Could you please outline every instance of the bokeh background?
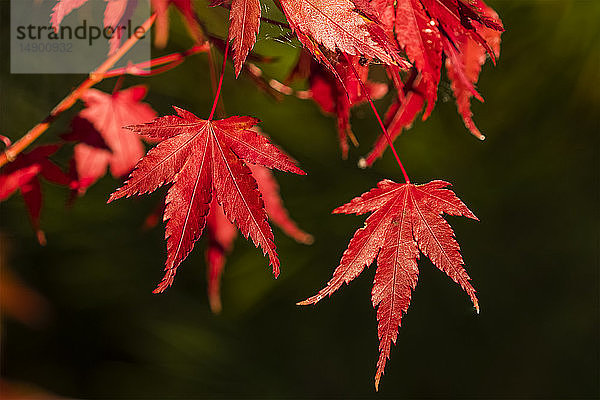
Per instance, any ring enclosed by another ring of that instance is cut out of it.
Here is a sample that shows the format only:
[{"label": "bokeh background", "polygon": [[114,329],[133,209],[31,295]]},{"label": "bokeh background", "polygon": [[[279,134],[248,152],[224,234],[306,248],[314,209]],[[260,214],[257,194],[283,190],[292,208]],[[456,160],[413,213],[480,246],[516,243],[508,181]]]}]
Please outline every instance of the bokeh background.
[{"label": "bokeh background", "polygon": [[[261,92],[245,76],[236,81],[228,67],[223,96],[228,114],[256,115],[263,120],[262,128],[310,173],[305,177],[277,173],[285,203],[294,219],[317,239],[310,248],[296,243],[275,229],[282,266],[281,278],[274,280],[261,253],[243,239],[238,239],[223,276],[223,314],[210,314],[205,289],[204,239],[181,267],[175,285],[163,296],[150,293],[161,277],[165,253],[162,226],[146,232],[140,228],[165,192],[106,205],[107,197],[120,183],[108,176],[100,181],[71,207],[66,207],[67,191],[45,183],[42,225],[49,239],[46,247],[38,246],[19,195],[1,204],[2,282],[18,279],[35,293],[15,301],[23,313],[19,319],[5,313],[2,320],[1,362],[3,385],[75,398],[370,398],[597,398],[599,394],[598,136],[600,131],[599,31],[600,3],[595,0],[531,0],[489,1],[506,25],[498,67],[486,64],[478,86],[487,103],[474,105],[477,123],[489,139],[481,143],[468,133],[457,113],[446,76],[440,89],[440,101],[428,122],[419,122],[395,143],[415,183],[440,178],[453,182],[456,193],[479,215],[481,223],[450,217],[483,308],[477,316],[464,293],[425,258],[420,261],[421,277],[377,396],[372,386],[378,352],[375,313],[370,304],[373,267],[330,299],[313,308],[298,308],[294,302],[311,295],[327,281],[354,231],[363,224],[364,217],[331,215],[329,211],[385,178],[401,179],[390,152],[369,171],[356,168],[358,158],[367,153],[378,132],[374,116],[366,106],[355,111],[352,124],[361,144],[345,161],[339,155],[334,120],[321,114],[314,103],[289,97],[278,103]],[[0,1],[1,36],[0,132],[16,140],[37,122],[84,77],[75,75],[9,75],[9,1]],[[150,85],[149,101],[161,116],[170,112],[172,103],[207,116],[212,100],[206,56],[199,54],[174,70],[149,80],[126,77],[125,86],[141,83]],[[267,75],[283,79],[299,53],[298,44],[276,42],[277,30],[263,28],[256,51],[277,56],[276,62],[263,66]],[[224,35],[225,10],[207,9],[205,1],[196,2],[214,34]],[[185,49],[192,44],[176,15],[166,53]],[[39,142],[55,142],[81,104],[57,121]],[[54,159],[66,168],[70,150],[67,145]],[[114,79],[100,84],[102,90],[112,91]],[[378,101],[381,110],[390,99]]]}]

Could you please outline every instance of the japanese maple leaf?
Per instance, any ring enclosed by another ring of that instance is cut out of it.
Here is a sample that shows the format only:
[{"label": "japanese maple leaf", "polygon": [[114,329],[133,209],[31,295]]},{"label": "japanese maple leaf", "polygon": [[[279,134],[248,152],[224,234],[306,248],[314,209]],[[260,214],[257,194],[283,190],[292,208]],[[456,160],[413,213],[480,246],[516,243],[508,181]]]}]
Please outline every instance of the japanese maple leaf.
[{"label": "japanese maple leaf", "polygon": [[256,118],[236,116],[220,120],[204,120],[185,110],[175,107],[177,114],[158,118],[151,123],[129,126],[133,131],[162,141],[140,161],[125,184],[111,195],[109,202],[124,197],[152,192],[162,185],[173,183],[168,191],[163,219],[167,221],[165,234],[168,255],[165,266],[165,276],[154,292],[160,293],[172,285],[178,267],[187,256],[204,230],[211,203],[214,198],[222,206],[227,217],[245,237],[249,236],[257,247],[261,247],[264,254],[268,255],[275,277],[279,275],[279,263],[272,231],[268,223],[263,199],[247,163],[255,164],[299,174],[305,174],[293,161],[263,136],[250,129],[259,122]]},{"label": "japanese maple leaf", "polygon": [[40,228],[40,215],[42,204],[42,195],[39,177],[40,175],[49,181],[61,185],[68,186],[72,183],[69,178],[57,165],[50,161],[48,157],[55,153],[61,147],[58,145],[45,145],[38,147],[27,153],[22,153],[12,162],[3,168],[0,172],[0,201],[4,201],[17,191],[21,193],[25,202],[30,218],[33,227],[36,232],[38,240],[43,246],[46,242],[44,233]]},{"label": "japanese maple leaf", "polygon": [[395,343],[402,316],[408,310],[412,292],[416,286],[418,277],[417,261],[421,252],[467,292],[475,307],[479,311],[475,290],[469,282],[470,278],[465,271],[459,245],[449,224],[440,216],[444,213],[478,219],[448,187],[449,183],[438,180],[422,185],[396,183],[389,180],[383,180],[372,190],[335,209],[333,213],[355,214],[360,215],[371,212],[363,228],[357,230],[327,286],[312,297],[297,304],[304,305],[315,304],[326,296],[330,296],[344,284],[348,284],[377,258],[377,266],[372,293],[372,305],[377,308],[379,347],[380,354],[375,377],[375,385],[377,390],[387,360],[390,356],[391,344]]},{"label": "japanese maple leaf", "polygon": [[[150,121],[156,116],[156,112],[147,104],[140,101],[145,97],[148,89],[144,86],[136,86],[109,94],[93,89],[88,89],[82,97],[87,107],[78,114],[79,120],[75,120],[72,124],[72,132],[66,139],[76,140],[82,142],[74,146],[74,154],[75,166],[79,181],[79,191],[82,195],[85,190],[105,174],[109,165],[113,176],[117,178],[127,175],[144,154],[144,146],[139,136],[123,126]],[[86,123],[82,119],[90,122],[92,126]]]},{"label": "japanese maple leaf", "polygon": [[347,157],[349,147],[348,142],[348,137],[357,145],[355,137],[351,130],[350,117],[351,108],[367,101],[367,93],[364,93],[363,87],[357,79],[353,67],[364,84],[371,99],[379,99],[387,93],[388,88],[386,84],[369,81],[368,76],[369,69],[367,65],[361,65],[358,56],[349,57],[353,65],[348,64],[344,59],[340,60],[335,66],[338,78],[320,64],[312,62],[311,73],[309,77],[311,98],[319,105],[323,112],[336,115],[339,140],[343,158]]},{"label": "japanese maple leaf", "polygon": [[361,55],[372,58],[377,58],[385,64],[407,66],[406,61],[398,55],[397,46],[391,41],[382,28],[373,18],[376,14],[372,9],[365,9],[369,4],[362,1],[358,5],[350,0],[279,0],[288,22],[302,44],[319,60],[334,72],[333,67],[318,46],[320,45],[332,52],[339,50],[350,55]]},{"label": "japanese maple leaf", "polygon": [[[209,245],[206,251],[208,294],[211,310],[218,314],[221,310],[220,285],[222,272],[225,265],[227,254],[232,251],[234,241],[237,235],[237,231],[224,214],[222,207],[213,199],[207,221],[207,226],[209,238]],[[261,193],[269,220],[282,229],[288,235],[300,243],[309,244],[313,243],[313,237],[299,228],[295,222],[291,219],[284,205],[279,193],[279,187],[271,171],[267,168],[257,165],[248,164],[249,167]]]}]

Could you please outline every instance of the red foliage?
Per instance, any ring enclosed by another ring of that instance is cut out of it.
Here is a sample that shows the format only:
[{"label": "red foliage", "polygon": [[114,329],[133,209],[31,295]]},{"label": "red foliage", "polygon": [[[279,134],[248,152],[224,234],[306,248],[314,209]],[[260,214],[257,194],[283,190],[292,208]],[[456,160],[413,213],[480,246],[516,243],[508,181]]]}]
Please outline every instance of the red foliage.
[{"label": "red foliage", "polygon": [[478,302],[464,267],[459,245],[449,224],[440,215],[444,213],[478,219],[450,189],[444,189],[449,183],[437,180],[424,185],[400,184],[384,179],[375,188],[346,204],[335,209],[333,213],[355,214],[360,215],[371,212],[363,228],[357,230],[327,286],[316,295],[298,304],[305,305],[315,304],[326,296],[330,296],[344,284],[348,284],[377,258],[377,270],[372,291],[372,303],[377,309],[379,345],[380,354],[375,381],[376,389],[391,351],[391,342],[395,343],[402,316],[408,309],[412,292],[417,284],[418,275],[417,262],[420,251],[468,293],[478,312]]},{"label": "red foliage", "polygon": [[145,86],[136,86],[109,94],[93,89],[88,90],[82,97],[87,106],[72,123],[72,132],[64,137],[69,140],[80,141],[74,147],[74,161],[79,183],[78,188],[81,195],[85,190],[105,174],[109,165],[113,176],[118,178],[127,175],[144,154],[144,146],[139,136],[123,127],[127,125],[143,123],[151,120],[156,116],[156,112],[147,104],[140,101],[145,97],[147,90]]},{"label": "red foliage", "polygon": [[[300,242],[310,243],[313,239],[291,220],[280,197],[277,183],[269,168],[305,175],[295,162],[254,128],[260,120],[242,115],[213,121],[223,81],[222,71],[210,117],[206,120],[175,106],[177,114],[156,118],[151,106],[142,102],[147,90],[140,86],[108,94],[83,86],[86,108],[72,121],[72,132],[62,138],[76,141],[73,164],[79,181],[74,183],[48,158],[59,146],[42,146],[11,161],[0,173],[0,202],[19,190],[23,195],[40,241],[39,220],[42,198],[38,176],[79,190],[80,195],[110,168],[112,175],[119,178],[135,168],[126,182],[110,196],[109,201],[152,192],[164,185],[169,185],[163,212],[167,250],[164,277],[154,292],[162,292],[172,285],[178,268],[207,228],[210,241],[206,252],[209,301],[214,312],[221,310],[220,281],[225,261],[239,230],[267,255],[275,278],[279,275],[280,265],[268,217],[287,234]],[[336,115],[342,155],[348,155],[348,138],[357,144],[350,122],[351,108],[368,100],[377,117],[383,132],[361,166],[371,165],[403,130],[411,127],[420,112],[425,121],[436,104],[442,64],[445,64],[459,111],[467,128],[477,137],[484,138],[472,119],[471,97],[484,101],[475,88],[482,67],[488,56],[495,62],[500,50],[501,20],[482,0],[279,0],[276,4],[281,8],[291,29],[305,49],[291,77],[308,79],[310,90],[298,97],[311,97],[324,112]],[[420,185],[412,185],[395,149],[394,154],[406,180],[404,185],[383,179],[377,187],[334,210],[334,213],[369,214],[364,227],[356,231],[326,287],[299,305],[314,304],[351,281],[377,259],[377,267],[372,292],[372,304],[377,309],[379,352],[375,382],[377,388],[418,279],[417,261],[422,253],[466,291],[478,311],[479,307],[453,231],[441,215],[446,214],[478,219],[442,180]],[[178,8],[196,45],[223,49],[226,64],[230,41],[236,77],[244,68],[261,87],[293,93],[292,88],[261,76],[261,70],[254,65],[242,68],[257,40],[262,17],[260,0],[211,0],[209,5],[229,7],[228,40],[224,41],[206,33],[189,0],[151,0],[156,16],[156,45],[162,48],[168,39],[169,5]],[[388,85],[369,80],[370,66],[379,62],[397,91],[383,123],[372,101],[388,93]],[[137,0],[107,0],[104,25],[118,28],[132,13]],[[52,26],[57,30],[63,18],[88,0],[57,0],[51,16]],[[159,142],[146,156],[141,138]],[[169,68],[183,61],[184,55],[171,65],[155,60],[147,65]],[[111,53],[119,47],[121,37],[111,40]],[[249,56],[265,62],[268,58]],[[17,155],[26,145],[10,154]]]},{"label": "red foliage", "polygon": [[305,174],[291,159],[258,133],[250,129],[260,121],[250,117],[235,117],[214,121],[201,119],[189,112],[176,107],[177,115],[161,117],[148,124],[129,126],[134,132],[162,141],[141,160],[127,182],[110,197],[109,202],[124,197],[152,192],[162,185],[173,183],[168,192],[164,217],[167,222],[165,235],[168,255],[165,267],[166,275],[155,291],[160,292],[171,286],[178,267],[187,256],[203,232],[213,197],[222,206],[228,219],[235,224],[245,237],[250,236],[256,246],[262,247],[264,253],[268,254],[275,278],[279,275],[279,262],[275,247],[273,234],[267,220],[266,210],[255,180],[246,163],[251,163],[294,173]]}]

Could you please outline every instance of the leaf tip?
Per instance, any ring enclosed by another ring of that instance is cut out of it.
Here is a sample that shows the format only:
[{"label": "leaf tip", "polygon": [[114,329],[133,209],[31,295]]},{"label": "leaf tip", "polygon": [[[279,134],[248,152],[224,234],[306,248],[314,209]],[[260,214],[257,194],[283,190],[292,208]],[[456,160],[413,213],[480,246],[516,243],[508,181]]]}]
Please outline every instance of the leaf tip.
[{"label": "leaf tip", "polygon": [[38,242],[41,246],[46,246],[47,244],[47,240],[44,231],[40,229],[39,228],[36,232],[36,235]]},{"label": "leaf tip", "polygon": [[242,64],[236,62],[235,65],[235,78],[238,79],[240,74],[242,70]]},{"label": "leaf tip", "polygon": [[120,199],[122,196],[119,189],[118,189],[111,193],[106,203],[107,204],[109,204],[116,200]]},{"label": "leaf tip", "polygon": [[324,296],[320,293],[316,295],[304,300],[297,303],[295,304],[297,305],[304,306],[313,305],[319,302]]},{"label": "leaf tip", "polygon": [[307,174],[307,172],[306,172],[300,168],[296,166],[292,172],[298,174],[296,175],[306,176]]},{"label": "leaf tip", "polygon": [[315,240],[313,235],[306,233],[299,238],[299,242],[306,245],[310,245],[314,244]]},{"label": "leaf tip", "polygon": [[121,127],[123,128],[134,132],[137,132],[139,129],[140,124],[135,124],[131,125],[127,125]]},{"label": "leaf tip", "polygon": [[172,285],[172,281],[167,283],[163,280],[152,292],[154,294],[161,294],[165,292],[167,288],[171,286]]},{"label": "leaf tip", "polygon": [[209,304],[211,311],[214,315],[218,315],[221,313],[222,309],[222,305],[220,297],[218,295],[214,295],[209,297]]},{"label": "leaf tip", "polygon": [[173,272],[173,269],[168,269],[167,273],[163,279],[153,291],[152,293],[155,294],[160,294],[166,291],[173,284],[175,272]]}]

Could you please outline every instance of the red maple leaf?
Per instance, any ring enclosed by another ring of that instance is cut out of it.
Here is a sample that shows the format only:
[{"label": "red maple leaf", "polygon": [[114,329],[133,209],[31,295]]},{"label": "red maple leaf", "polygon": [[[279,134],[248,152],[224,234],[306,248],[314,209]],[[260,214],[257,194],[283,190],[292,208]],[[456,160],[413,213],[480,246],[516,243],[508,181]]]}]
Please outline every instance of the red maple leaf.
[{"label": "red maple leaf", "polygon": [[70,178],[55,164],[47,158],[56,152],[60,147],[60,145],[45,145],[38,147],[27,153],[22,153],[12,162],[5,167],[0,172],[0,201],[4,201],[18,190],[22,195],[29,213],[31,222],[33,227],[36,232],[38,240],[42,246],[46,242],[44,233],[40,228],[40,215],[42,204],[42,195],[41,188],[38,176],[40,175],[49,181],[60,185],[69,186],[71,182]]},{"label": "red maple leaf", "polygon": [[395,343],[402,316],[408,310],[412,292],[416,286],[418,277],[417,261],[421,252],[467,292],[475,307],[479,311],[475,290],[469,282],[470,278],[465,271],[459,245],[449,224],[442,218],[440,214],[457,215],[478,219],[451,190],[445,189],[450,183],[438,180],[423,185],[403,184],[384,179],[372,190],[335,209],[332,213],[358,214],[372,213],[367,219],[364,227],[357,230],[327,286],[316,295],[298,304],[303,305],[315,304],[326,296],[330,296],[344,284],[348,284],[377,258],[377,266],[372,293],[373,307],[377,307],[379,346],[380,353],[375,378],[376,390],[390,354],[391,344]]},{"label": "red maple leaf", "polygon": [[435,19],[440,26],[447,37],[455,44],[460,41],[459,37],[465,35],[476,42],[483,46],[492,58],[495,57],[494,52],[479,31],[479,27],[485,26],[497,31],[503,31],[502,25],[499,19],[488,13],[489,7],[481,0],[472,0],[468,1],[460,0],[420,0],[431,17]]},{"label": "red maple leaf", "polygon": [[72,123],[72,133],[63,137],[69,140],[76,140],[80,142],[74,147],[74,160],[79,182],[79,191],[82,195],[85,190],[105,174],[109,165],[112,175],[117,178],[121,177],[130,172],[135,165],[144,155],[144,146],[139,136],[123,127],[127,125],[143,123],[151,120],[156,116],[156,112],[146,103],[141,102],[147,92],[146,86],[136,86],[109,94],[93,89],[88,89],[82,97],[87,106]]},{"label": "red maple leaf", "polygon": [[117,51],[123,40],[127,38],[123,33],[122,28],[126,27],[128,22],[132,17],[138,4],[138,0],[109,0],[106,5],[104,16],[104,27],[111,27],[115,30],[109,41],[110,45],[109,50],[109,54],[112,54]]},{"label": "red maple leaf", "polygon": [[264,137],[250,129],[260,121],[250,117],[237,116],[219,120],[204,120],[185,110],[175,107],[178,116],[173,115],[157,118],[153,122],[128,127],[136,132],[162,141],[139,162],[126,183],[111,195],[109,202],[124,197],[152,192],[162,185],[173,183],[168,192],[163,220],[167,221],[165,234],[168,255],[165,266],[166,274],[154,293],[162,292],[172,285],[178,267],[187,256],[203,232],[212,200],[216,199],[223,208],[226,216],[240,231],[245,237],[250,236],[256,246],[262,248],[264,254],[268,254],[275,278],[279,275],[279,264],[272,231],[268,223],[263,199],[247,163],[255,164],[299,174],[305,174],[292,160]]}]

